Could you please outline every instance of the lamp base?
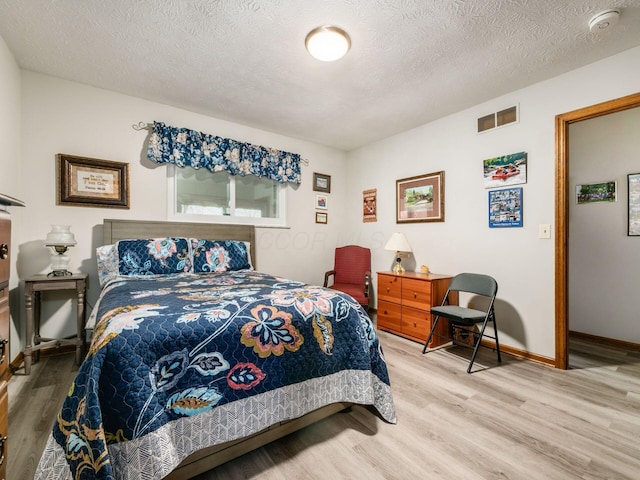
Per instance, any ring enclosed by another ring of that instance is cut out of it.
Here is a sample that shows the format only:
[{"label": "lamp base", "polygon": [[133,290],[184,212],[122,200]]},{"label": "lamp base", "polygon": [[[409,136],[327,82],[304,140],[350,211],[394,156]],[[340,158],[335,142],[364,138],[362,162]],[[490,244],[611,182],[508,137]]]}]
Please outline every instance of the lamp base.
[{"label": "lamp base", "polygon": [[54,246],[51,250],[52,252],[50,265],[52,270],[47,276],[51,276],[56,277],[73,275],[68,269],[70,261],[70,257],[66,255],[67,247],[65,246]]},{"label": "lamp base", "polygon": [[406,272],[404,268],[401,264],[401,259],[402,258],[398,257],[396,258],[396,262],[393,268],[393,273],[397,275],[400,275]]}]

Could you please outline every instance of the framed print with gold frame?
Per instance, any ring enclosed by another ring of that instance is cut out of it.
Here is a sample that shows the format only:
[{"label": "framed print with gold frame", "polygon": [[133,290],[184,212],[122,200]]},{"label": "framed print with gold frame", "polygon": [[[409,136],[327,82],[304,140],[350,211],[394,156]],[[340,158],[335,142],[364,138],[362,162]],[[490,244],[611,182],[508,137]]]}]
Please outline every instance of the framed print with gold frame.
[{"label": "framed print with gold frame", "polygon": [[401,179],[396,181],[396,223],[435,222],[444,222],[444,171],[440,171],[432,173]]}]

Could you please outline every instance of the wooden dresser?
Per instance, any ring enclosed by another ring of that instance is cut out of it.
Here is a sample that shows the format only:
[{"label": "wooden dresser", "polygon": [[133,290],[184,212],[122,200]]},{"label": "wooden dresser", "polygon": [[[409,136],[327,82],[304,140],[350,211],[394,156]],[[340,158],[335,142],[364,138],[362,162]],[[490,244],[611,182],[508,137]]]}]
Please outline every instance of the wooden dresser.
[{"label": "wooden dresser", "polygon": [[[432,325],[432,320],[430,312],[431,306],[440,305],[446,293],[452,277],[448,275],[406,272],[398,276],[392,272],[378,272],[378,290],[377,325],[378,329],[390,332],[421,343],[425,342]],[[447,335],[448,322],[440,320],[438,324],[438,332],[443,335]],[[446,343],[446,341],[435,337],[428,346],[433,347]]]},{"label": "wooden dresser", "polygon": [[8,415],[8,402],[7,383],[10,376],[9,368],[10,358],[9,342],[10,332],[9,287],[11,264],[11,216],[6,210],[6,206],[24,206],[24,202],[0,193],[0,480],[6,480],[7,459]]},{"label": "wooden dresser", "polygon": [[11,225],[10,214],[0,209],[0,480],[6,480],[8,415],[8,401],[7,386],[9,358],[9,325],[10,321],[9,302],[10,249],[11,237]]}]

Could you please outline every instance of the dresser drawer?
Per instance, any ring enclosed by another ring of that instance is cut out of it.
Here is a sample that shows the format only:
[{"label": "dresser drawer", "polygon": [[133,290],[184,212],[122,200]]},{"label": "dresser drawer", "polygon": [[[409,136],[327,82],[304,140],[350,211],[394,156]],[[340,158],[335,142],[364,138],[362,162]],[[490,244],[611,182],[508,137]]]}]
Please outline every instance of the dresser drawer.
[{"label": "dresser drawer", "polygon": [[431,317],[429,313],[423,310],[406,307],[402,307],[402,333],[412,338],[421,340],[423,343],[426,339],[431,327]]},{"label": "dresser drawer", "polygon": [[431,282],[427,281],[404,278],[402,281],[402,304],[410,307],[429,311],[431,306]]},{"label": "dresser drawer", "polygon": [[0,384],[0,459],[2,462],[0,465],[0,480],[6,480],[7,451],[8,418],[8,404],[7,383],[3,381]]},{"label": "dresser drawer", "polygon": [[401,278],[396,276],[382,274],[378,274],[378,299],[398,303],[400,303],[401,293]]},{"label": "dresser drawer", "polygon": [[401,329],[401,306],[397,304],[385,301],[378,301],[377,320],[377,324],[378,328],[387,329],[398,331]]}]

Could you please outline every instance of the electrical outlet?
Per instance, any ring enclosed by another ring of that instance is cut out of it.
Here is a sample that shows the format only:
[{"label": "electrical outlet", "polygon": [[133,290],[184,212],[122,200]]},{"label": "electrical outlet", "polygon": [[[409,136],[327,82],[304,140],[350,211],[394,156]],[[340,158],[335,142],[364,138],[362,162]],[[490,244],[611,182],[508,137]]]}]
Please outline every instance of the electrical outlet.
[{"label": "electrical outlet", "polygon": [[540,224],[539,227],[539,238],[542,239],[550,239],[551,237],[551,228],[550,224]]}]

